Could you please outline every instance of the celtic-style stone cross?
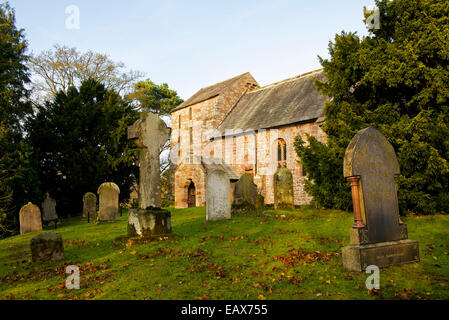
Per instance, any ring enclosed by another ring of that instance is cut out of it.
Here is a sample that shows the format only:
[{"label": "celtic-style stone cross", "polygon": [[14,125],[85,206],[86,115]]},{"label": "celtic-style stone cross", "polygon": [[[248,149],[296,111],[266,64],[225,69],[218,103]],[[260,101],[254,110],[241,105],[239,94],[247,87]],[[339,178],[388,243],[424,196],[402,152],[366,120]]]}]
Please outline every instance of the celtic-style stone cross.
[{"label": "celtic-style stone cross", "polygon": [[170,137],[171,130],[167,126],[164,121],[160,119],[158,115],[153,113],[148,113],[128,128],[128,139],[133,140],[137,146],[141,149],[139,160],[140,165],[139,192],[139,209],[146,209],[151,206],[157,208],[161,207],[161,193],[160,170],[160,149],[163,147]]}]

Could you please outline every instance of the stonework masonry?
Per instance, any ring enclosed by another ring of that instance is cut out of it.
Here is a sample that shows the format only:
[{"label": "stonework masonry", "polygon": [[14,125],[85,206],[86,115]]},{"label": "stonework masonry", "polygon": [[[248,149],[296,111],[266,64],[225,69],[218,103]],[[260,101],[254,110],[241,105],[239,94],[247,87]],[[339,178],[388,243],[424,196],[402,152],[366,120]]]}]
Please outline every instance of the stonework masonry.
[{"label": "stonework masonry", "polygon": [[[304,190],[304,172],[294,148],[295,137],[299,135],[306,141],[307,135],[315,136],[319,141],[326,142],[326,136],[321,127],[325,117],[309,119],[305,121],[287,124],[270,128],[232,128],[232,131],[220,132],[218,128],[232,113],[244,95],[265,88],[259,88],[256,82],[249,73],[235,78],[228,87],[221,90],[218,95],[211,97],[203,94],[206,100],[195,102],[191,106],[185,103],[176,109],[172,114],[171,157],[177,165],[175,172],[175,208],[186,208],[194,202],[194,206],[206,206],[205,189],[206,171],[198,159],[209,158],[217,159],[230,166],[238,176],[248,173],[252,175],[260,193],[265,197],[265,204],[274,204],[273,177],[279,165],[278,144],[279,139],[285,140],[286,150],[283,165],[290,169],[293,175],[295,205],[309,204],[312,199]],[[209,90],[216,94],[212,86],[201,90],[200,93]],[[324,102],[321,108],[324,110]]]}]

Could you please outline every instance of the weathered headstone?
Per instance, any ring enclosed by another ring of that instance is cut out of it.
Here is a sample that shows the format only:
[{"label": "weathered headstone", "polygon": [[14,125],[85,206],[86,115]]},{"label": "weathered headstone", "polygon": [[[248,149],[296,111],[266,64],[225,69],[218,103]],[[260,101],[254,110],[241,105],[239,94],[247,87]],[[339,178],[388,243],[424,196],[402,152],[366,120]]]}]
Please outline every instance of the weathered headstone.
[{"label": "weathered headstone", "polygon": [[382,267],[419,261],[418,241],[408,240],[407,226],[400,219],[395,178],[400,174],[400,170],[393,146],[388,141],[377,129],[370,127],[358,132],[347,148],[344,161],[344,175],[351,183],[355,222],[351,230],[351,245],[343,248],[343,264],[348,270],[362,271],[371,265]]},{"label": "weathered headstone", "polygon": [[233,192],[232,211],[235,212],[253,210],[257,208],[259,204],[258,199],[258,191],[257,186],[254,182],[250,174],[243,174],[240,178],[234,185]]},{"label": "weathered headstone", "polygon": [[45,196],[45,198],[42,204],[42,220],[46,223],[58,220],[58,216],[56,212],[56,200],[50,197],[49,193],[47,192]]},{"label": "weathered headstone", "polygon": [[226,172],[222,170],[215,170],[207,173],[206,182],[206,217],[207,221],[211,221],[224,220],[231,219],[231,210],[230,179]]},{"label": "weathered headstone", "polygon": [[157,208],[145,210],[141,209],[133,209],[129,211],[128,218],[128,236],[133,237],[141,237],[148,238],[162,235],[166,235],[172,232],[171,219],[171,214],[169,211]]},{"label": "weathered headstone", "polygon": [[119,199],[120,189],[116,184],[111,182],[107,182],[102,184],[99,188],[97,192],[99,195],[99,210],[97,218],[97,221],[103,222],[112,221],[116,221],[120,220],[119,213]]},{"label": "weathered headstone", "polygon": [[275,209],[280,209],[289,210],[294,209],[294,204],[293,181],[293,177],[291,172],[288,168],[280,167],[277,171],[274,176],[274,205]]},{"label": "weathered headstone", "polygon": [[55,261],[64,260],[64,253],[62,235],[55,233],[41,233],[31,239],[30,243],[32,258],[33,262]]},{"label": "weathered headstone", "polygon": [[29,203],[22,207],[19,213],[20,234],[23,234],[31,232],[42,231],[42,225],[41,212],[38,206],[31,203]]},{"label": "weathered headstone", "polygon": [[128,128],[128,139],[132,140],[140,149],[139,165],[140,163],[139,176],[138,197],[139,205],[139,209],[130,209],[128,213],[128,237],[138,237],[146,239],[150,239],[155,236],[166,235],[172,232],[171,221],[171,213],[167,210],[160,209],[162,204],[161,197],[160,164],[160,151],[169,139],[171,130],[167,126],[164,121],[160,119],[158,115],[153,113],[147,113],[145,116]]},{"label": "weathered headstone", "polygon": [[128,139],[133,140],[136,145],[140,148],[139,165],[140,163],[139,178],[139,207],[146,210],[149,206],[157,208],[161,207],[161,193],[160,170],[160,150],[166,143],[170,137],[171,130],[167,126],[164,121],[160,119],[158,115],[153,113],[147,113],[145,116],[128,128]]},{"label": "weathered headstone", "polygon": [[82,220],[96,221],[97,217],[97,197],[94,193],[88,192],[83,197],[83,209]]}]

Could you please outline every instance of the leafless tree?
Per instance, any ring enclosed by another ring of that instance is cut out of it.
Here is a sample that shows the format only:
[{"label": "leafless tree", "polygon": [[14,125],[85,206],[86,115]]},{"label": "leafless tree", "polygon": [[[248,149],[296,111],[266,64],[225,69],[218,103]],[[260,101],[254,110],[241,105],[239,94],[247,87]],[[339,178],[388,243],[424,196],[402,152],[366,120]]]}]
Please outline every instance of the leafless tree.
[{"label": "leafless tree", "polygon": [[109,89],[113,89],[119,93],[131,89],[133,85],[139,78],[143,77],[143,73],[136,71],[124,71],[125,65],[120,62],[117,63],[109,59],[108,55],[90,51],[83,53],[79,52],[76,48],[71,48],[59,45],[55,45],[52,50],[44,51],[38,55],[31,55],[29,62],[29,66],[33,73],[32,79],[33,83],[34,99],[50,98],[56,95],[59,90],[66,92],[70,86],[79,86],[81,82],[90,78],[98,81],[102,83]]}]

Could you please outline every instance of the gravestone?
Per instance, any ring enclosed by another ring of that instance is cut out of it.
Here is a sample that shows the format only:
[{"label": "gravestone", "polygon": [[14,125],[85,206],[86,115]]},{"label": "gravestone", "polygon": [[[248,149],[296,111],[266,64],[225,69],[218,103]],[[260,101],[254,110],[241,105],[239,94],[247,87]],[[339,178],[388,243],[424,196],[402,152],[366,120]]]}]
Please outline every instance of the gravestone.
[{"label": "gravestone", "polygon": [[19,213],[20,234],[23,234],[31,232],[42,231],[42,227],[41,212],[38,206],[31,203],[31,202],[26,205],[22,207]]},{"label": "gravestone", "polygon": [[254,182],[250,174],[243,174],[240,178],[234,185],[233,191],[232,212],[237,212],[253,210],[257,208],[260,204],[258,198],[258,191],[257,186]]},{"label": "gravestone", "polygon": [[206,181],[206,217],[207,221],[211,221],[226,220],[231,219],[231,210],[230,179],[228,175],[225,171],[221,170],[214,170],[207,174]]},{"label": "gravestone", "polygon": [[277,171],[274,176],[274,206],[277,211],[277,209],[286,210],[290,210],[294,209],[294,204],[293,181],[293,177],[291,172],[288,168],[280,167]]},{"label": "gravestone", "polygon": [[98,222],[116,221],[120,220],[119,213],[119,198],[120,190],[118,186],[114,183],[110,182],[107,182],[102,184],[99,188],[97,192],[99,195],[99,209],[97,219]]},{"label": "gravestone", "polygon": [[56,200],[50,197],[49,193],[47,192],[45,196],[45,198],[42,204],[42,220],[46,223],[58,220],[58,216],[56,212]]},{"label": "gravestone", "polygon": [[400,174],[399,164],[393,147],[388,141],[383,134],[373,127],[369,127],[358,132],[347,148],[344,161],[344,175],[351,184],[355,222],[350,232],[351,245],[343,248],[343,264],[348,270],[362,271],[371,265],[382,267],[419,261],[418,241],[408,240],[407,226],[400,219],[395,178]]},{"label": "gravestone", "polygon": [[138,195],[139,209],[130,209],[128,215],[128,237],[139,237],[145,239],[150,239],[155,236],[166,235],[172,233],[171,218],[171,213],[167,210],[160,209],[162,204],[161,197],[160,164],[160,150],[166,143],[170,137],[171,130],[157,114],[151,113],[147,113],[143,117],[128,128],[128,139],[133,141],[140,148],[139,165],[139,178]]},{"label": "gravestone", "polygon": [[30,244],[32,259],[33,262],[58,261],[64,259],[64,253],[62,235],[55,233],[41,233],[31,239]]},{"label": "gravestone", "polygon": [[160,150],[166,143],[170,137],[171,130],[167,126],[164,121],[160,119],[158,115],[153,113],[147,113],[145,116],[128,128],[128,139],[133,141],[139,147],[140,151],[139,162],[140,166],[139,173],[139,186],[138,190],[139,196],[139,208],[144,209],[151,207],[157,208],[161,207],[161,193],[160,170]]},{"label": "gravestone", "polygon": [[82,220],[96,221],[97,217],[97,197],[94,193],[88,192],[83,197],[83,209]]}]

